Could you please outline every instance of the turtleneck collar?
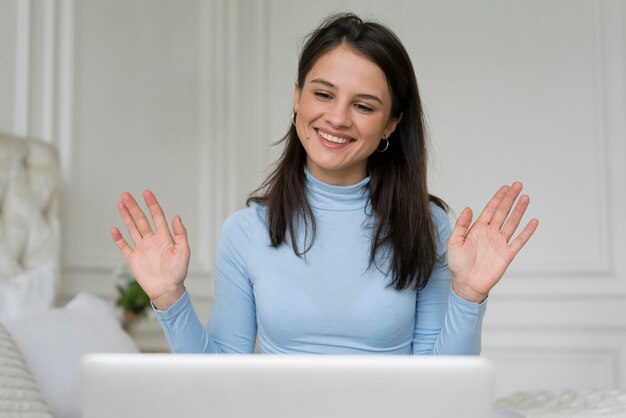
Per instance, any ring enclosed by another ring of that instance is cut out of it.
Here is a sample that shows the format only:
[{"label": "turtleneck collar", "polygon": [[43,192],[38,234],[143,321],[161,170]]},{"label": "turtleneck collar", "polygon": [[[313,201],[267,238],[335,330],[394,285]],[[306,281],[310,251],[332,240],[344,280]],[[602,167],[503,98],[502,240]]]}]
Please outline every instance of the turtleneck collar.
[{"label": "turtleneck collar", "polygon": [[312,207],[318,209],[342,211],[362,209],[367,206],[369,198],[368,185],[370,180],[369,176],[355,184],[347,186],[336,186],[325,183],[317,179],[305,168],[307,196]]}]

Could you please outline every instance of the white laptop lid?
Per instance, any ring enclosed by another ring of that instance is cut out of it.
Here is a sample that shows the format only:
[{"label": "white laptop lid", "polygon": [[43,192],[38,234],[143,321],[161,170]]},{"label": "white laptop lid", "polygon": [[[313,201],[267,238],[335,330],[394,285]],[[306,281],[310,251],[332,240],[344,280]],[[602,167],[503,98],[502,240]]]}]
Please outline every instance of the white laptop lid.
[{"label": "white laptop lid", "polygon": [[97,354],[84,357],[82,362],[81,391],[83,418],[192,417],[240,418],[244,417],[265,418],[378,418],[383,417],[406,418],[424,417],[433,418],[483,418],[492,416],[493,369],[487,360],[477,357],[359,356],[194,355],[142,354]]}]

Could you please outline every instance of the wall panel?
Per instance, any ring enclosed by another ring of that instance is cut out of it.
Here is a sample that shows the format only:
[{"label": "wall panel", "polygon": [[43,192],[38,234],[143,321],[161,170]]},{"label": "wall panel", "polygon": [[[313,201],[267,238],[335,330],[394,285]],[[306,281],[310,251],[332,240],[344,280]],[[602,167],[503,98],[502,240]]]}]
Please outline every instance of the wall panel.
[{"label": "wall panel", "polygon": [[554,329],[548,330],[540,330],[529,328],[492,331],[483,337],[483,355],[493,361],[496,366],[496,386],[497,396],[505,396],[520,390],[556,390],[560,389],[623,388],[626,369],[626,339],[623,331],[609,331],[605,329],[589,330]]},{"label": "wall panel", "polygon": [[[66,226],[64,263],[68,270],[91,265],[112,270],[123,261],[109,237],[110,226],[120,225],[115,206],[122,191],[129,191],[139,198],[143,189],[152,188],[163,205],[169,220],[178,212],[190,229],[192,243],[198,242],[197,219],[199,157],[198,108],[199,96],[198,55],[198,3],[193,1],[173,3],[164,2],[158,7],[151,7],[150,2],[77,2],[74,7],[73,102],[72,122],[73,138],[71,160],[65,162],[71,166],[71,175],[65,195],[64,222]],[[194,254],[193,270],[201,270],[204,254]]]}]

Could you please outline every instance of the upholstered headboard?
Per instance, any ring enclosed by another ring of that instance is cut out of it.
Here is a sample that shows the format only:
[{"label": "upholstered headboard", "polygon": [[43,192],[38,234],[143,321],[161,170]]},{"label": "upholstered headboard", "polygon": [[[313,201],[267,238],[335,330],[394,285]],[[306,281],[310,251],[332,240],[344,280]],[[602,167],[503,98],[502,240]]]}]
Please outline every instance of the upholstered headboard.
[{"label": "upholstered headboard", "polygon": [[59,160],[56,150],[53,146],[37,139],[23,138],[0,133],[0,281],[12,277],[22,272],[36,269],[45,266],[53,266],[56,271],[59,267],[60,237],[59,203],[60,189]]}]

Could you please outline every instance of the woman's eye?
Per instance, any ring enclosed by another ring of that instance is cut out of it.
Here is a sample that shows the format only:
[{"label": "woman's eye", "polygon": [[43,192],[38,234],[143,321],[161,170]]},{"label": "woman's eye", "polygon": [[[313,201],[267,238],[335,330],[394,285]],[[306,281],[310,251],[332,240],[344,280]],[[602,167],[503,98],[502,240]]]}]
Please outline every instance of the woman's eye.
[{"label": "woman's eye", "polygon": [[314,95],[319,98],[325,100],[329,100],[333,97],[328,93],[324,92],[314,92]]},{"label": "woman's eye", "polygon": [[355,104],[355,106],[358,110],[366,113],[370,113],[374,111],[375,110],[371,107],[361,103],[359,103]]}]

